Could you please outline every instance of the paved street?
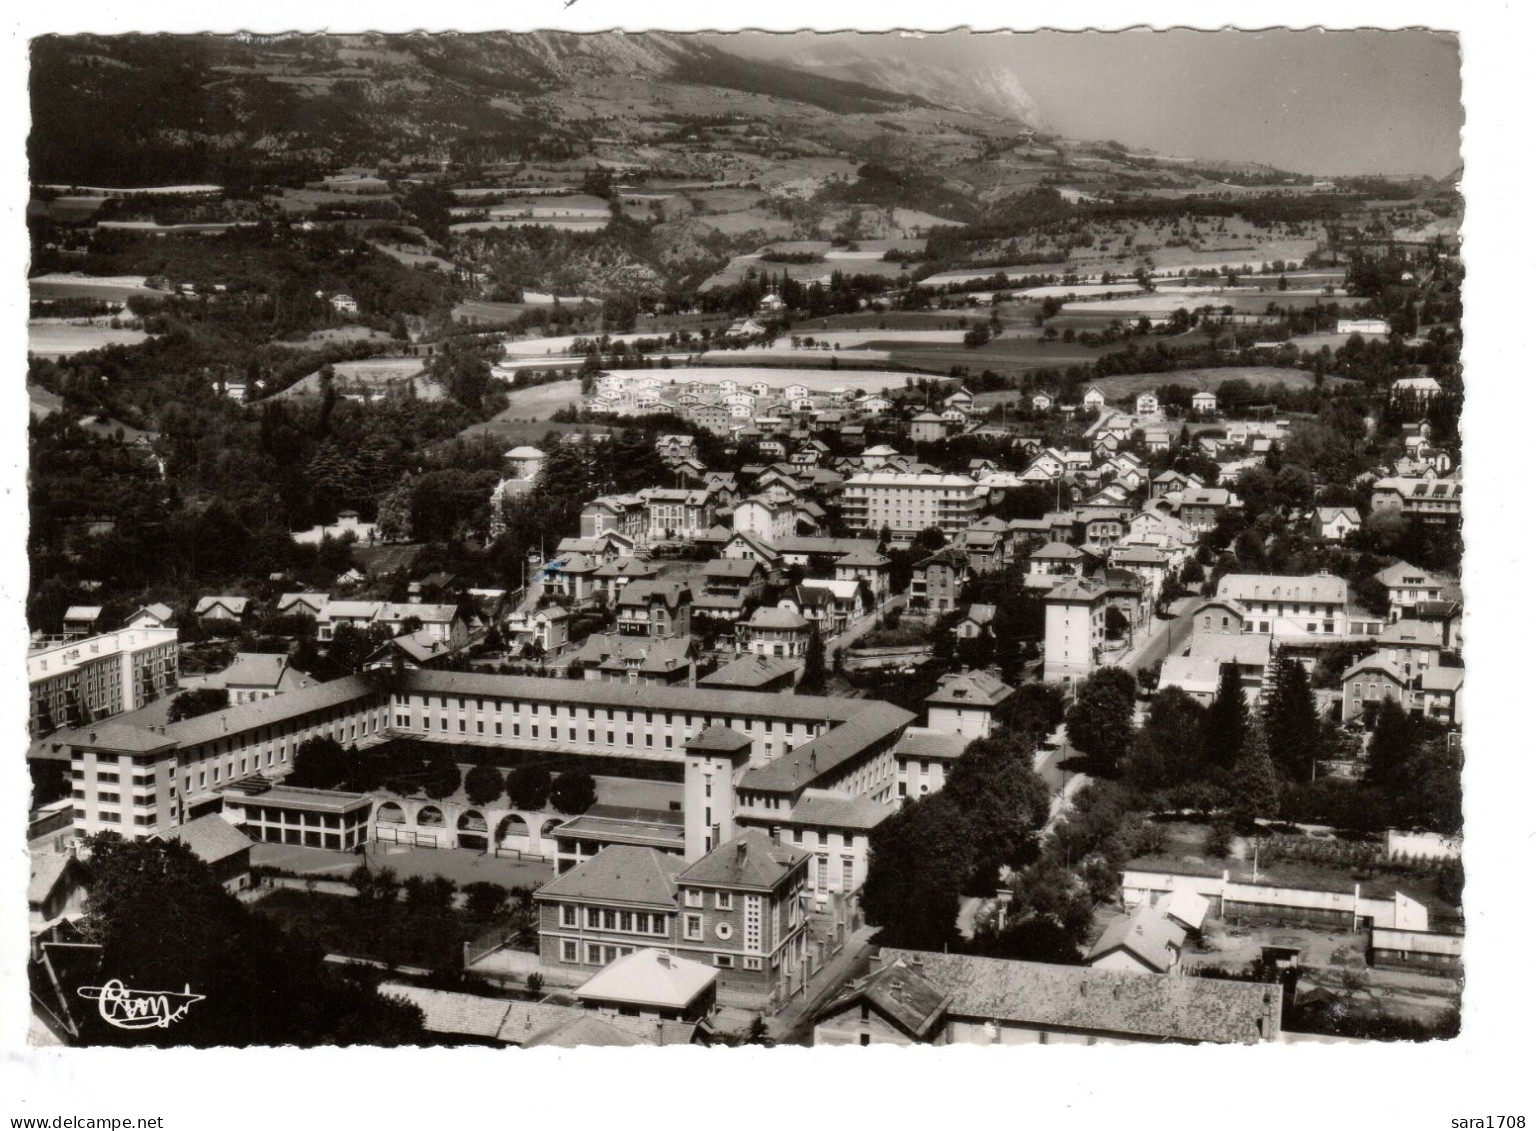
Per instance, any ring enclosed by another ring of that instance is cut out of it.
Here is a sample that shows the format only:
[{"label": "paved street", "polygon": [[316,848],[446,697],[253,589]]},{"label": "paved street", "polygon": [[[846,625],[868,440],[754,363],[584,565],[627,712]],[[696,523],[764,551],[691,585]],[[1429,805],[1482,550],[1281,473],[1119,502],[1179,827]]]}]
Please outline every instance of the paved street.
[{"label": "paved street", "polygon": [[798,996],[784,1009],[769,1019],[769,1034],[780,1044],[810,1044],[815,1013],[845,985],[854,969],[866,956],[877,928],[866,926],[853,934],[841,952],[837,955],[812,978],[808,992]]},{"label": "paved street", "polygon": [[1194,608],[1200,602],[1198,597],[1185,597],[1172,602],[1170,606],[1171,618],[1167,620],[1153,620],[1151,626],[1129,651],[1115,661],[1116,665],[1135,672],[1161,663],[1163,658],[1176,653],[1183,647],[1191,632]]}]

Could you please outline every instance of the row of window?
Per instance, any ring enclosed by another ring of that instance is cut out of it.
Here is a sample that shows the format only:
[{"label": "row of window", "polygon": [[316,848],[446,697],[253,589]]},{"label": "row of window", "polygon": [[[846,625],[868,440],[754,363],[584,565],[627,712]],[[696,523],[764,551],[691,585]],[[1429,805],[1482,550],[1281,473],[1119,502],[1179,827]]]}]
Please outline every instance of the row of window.
[{"label": "row of window", "polygon": [[[668,916],[664,914],[624,911],[607,908],[588,907],[584,909],[585,926],[589,929],[665,936],[669,933]],[[579,927],[583,918],[582,909],[572,904],[561,904],[561,927],[573,929]]]}]

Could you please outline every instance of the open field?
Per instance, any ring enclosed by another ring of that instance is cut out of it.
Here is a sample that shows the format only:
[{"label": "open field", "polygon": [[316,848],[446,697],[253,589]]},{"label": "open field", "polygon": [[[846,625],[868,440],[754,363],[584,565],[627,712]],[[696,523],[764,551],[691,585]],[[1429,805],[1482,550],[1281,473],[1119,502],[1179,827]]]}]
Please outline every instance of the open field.
[{"label": "open field", "polygon": [[28,352],[41,357],[58,358],[114,345],[135,345],[147,340],[148,336],[143,330],[112,327],[108,325],[33,321],[28,323]]},{"label": "open field", "polygon": [[961,345],[947,346],[908,345],[890,351],[893,362],[933,373],[947,374],[952,366],[979,371],[990,368],[998,373],[1091,364],[1099,357],[1120,347],[1110,345],[1094,347],[1081,345],[1038,341],[1037,332],[1031,332],[1026,336],[1007,336],[995,338],[977,349],[967,349]]},{"label": "open field", "polygon": [[793,384],[805,385],[812,393],[824,393],[839,388],[862,388],[870,392],[892,388],[902,388],[913,374],[888,370],[870,369],[791,368],[745,365],[741,366],[710,366],[679,368],[668,371],[668,379],[680,386],[693,381],[700,381],[707,384],[730,378],[744,385],[759,382],[781,389]]},{"label": "open field", "polygon": [[355,325],[329,328],[315,331],[300,339],[295,339],[279,343],[285,345],[302,346],[306,348],[331,344],[370,341],[388,341],[392,339],[388,333],[363,326]]},{"label": "open field", "polygon": [[455,271],[455,266],[451,261],[422,252],[409,250],[404,247],[398,247],[371,240],[376,249],[396,260],[409,266],[430,266],[446,272]]},{"label": "open field", "polygon": [[512,407],[490,420],[474,424],[465,429],[459,436],[467,439],[483,436],[491,436],[510,447],[521,444],[540,445],[548,433],[555,432],[565,435],[575,432],[586,433],[598,433],[612,431],[609,425],[555,423],[545,420],[529,420],[519,416]]},{"label": "open field", "polygon": [[42,418],[62,408],[63,402],[61,397],[37,385],[28,384],[26,388],[28,396],[30,412],[33,417]]},{"label": "open field", "polygon": [[[1289,389],[1311,388],[1314,378],[1310,371],[1276,366],[1239,367],[1177,370],[1159,373],[1132,374],[1096,379],[1092,382],[1111,400],[1118,400],[1166,385],[1176,385],[1202,390],[1215,391],[1223,381],[1243,379],[1255,384],[1283,383]],[[1354,383],[1346,379],[1329,376],[1326,383],[1329,388],[1348,386]]]},{"label": "open field", "polygon": [[[338,362],[334,366],[338,391],[347,392],[363,388],[381,390],[419,375],[426,368],[423,359],[407,357],[392,357]],[[320,391],[320,376],[317,370],[276,395],[280,397],[318,396]],[[424,399],[435,399],[441,396],[441,391],[432,382],[420,382],[417,389],[418,395]]]},{"label": "open field", "polygon": [[553,412],[571,405],[580,407],[582,398],[580,381],[573,379],[544,384],[513,391],[508,394],[508,408],[500,415],[513,417],[523,420],[546,420]]},{"label": "open field", "polygon": [[528,219],[493,220],[457,223],[450,225],[450,231],[457,232],[495,230],[539,226],[569,231],[594,231],[602,228],[608,223],[608,219]]},{"label": "open field", "polygon": [[164,293],[146,287],[147,276],[90,276],[78,273],[52,273],[33,277],[28,282],[29,296],[34,301],[55,298],[86,298],[122,302],[133,295],[159,295]]},{"label": "open field", "polygon": [[[578,336],[590,339],[595,335],[562,335],[553,337],[524,339],[510,339],[505,342],[505,353],[508,358],[542,358],[548,356],[569,355]],[[647,338],[657,337],[658,333],[629,333],[609,335],[611,341],[626,344]],[[662,332],[658,335],[664,337],[666,333]]]}]

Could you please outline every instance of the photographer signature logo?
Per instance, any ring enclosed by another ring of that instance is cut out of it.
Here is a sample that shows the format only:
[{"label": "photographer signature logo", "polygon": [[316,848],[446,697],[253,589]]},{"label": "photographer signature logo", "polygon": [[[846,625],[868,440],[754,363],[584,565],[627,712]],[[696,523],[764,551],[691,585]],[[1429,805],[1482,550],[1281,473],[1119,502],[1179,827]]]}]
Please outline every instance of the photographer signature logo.
[{"label": "photographer signature logo", "polygon": [[205,999],[204,995],[194,994],[187,985],[183,992],[135,990],[128,988],[117,978],[101,986],[82,986],[77,991],[80,997],[97,1002],[99,1015],[109,1024],[122,1029],[166,1028],[186,1015],[191,1005]]}]

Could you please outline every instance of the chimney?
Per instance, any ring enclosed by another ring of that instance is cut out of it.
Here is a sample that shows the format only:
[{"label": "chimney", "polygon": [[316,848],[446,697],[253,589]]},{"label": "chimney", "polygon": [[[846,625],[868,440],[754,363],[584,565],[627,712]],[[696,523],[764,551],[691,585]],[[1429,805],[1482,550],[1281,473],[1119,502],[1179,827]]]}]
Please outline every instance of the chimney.
[{"label": "chimney", "polygon": [[221,714],[220,718],[222,729],[226,732],[229,730],[228,726],[227,715]]},{"label": "chimney", "polygon": [[747,843],[743,840],[739,840],[736,846],[736,861],[738,867],[742,866],[746,860],[748,848]]}]

